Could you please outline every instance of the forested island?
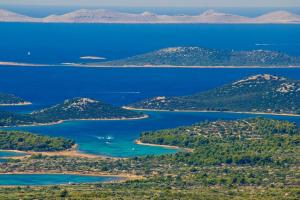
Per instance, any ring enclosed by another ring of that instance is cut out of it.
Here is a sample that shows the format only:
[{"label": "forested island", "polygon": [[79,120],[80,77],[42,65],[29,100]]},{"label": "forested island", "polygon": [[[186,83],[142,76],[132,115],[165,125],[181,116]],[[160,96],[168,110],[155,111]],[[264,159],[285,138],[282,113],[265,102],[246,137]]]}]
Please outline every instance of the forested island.
[{"label": "forested island", "polygon": [[25,151],[44,152],[61,151],[66,150],[71,148],[76,143],[72,140],[66,139],[58,137],[52,137],[34,134],[25,132],[9,131],[0,131],[0,150],[12,150]]},{"label": "forested island", "polygon": [[31,104],[30,102],[26,101],[23,99],[12,94],[10,94],[0,93],[0,106],[18,105],[27,105]]},{"label": "forested island", "polygon": [[111,120],[134,119],[138,119],[148,117],[140,112],[131,111],[95,100],[87,98],[75,98],[73,99],[66,100],[61,104],[60,104],[47,108],[41,110],[35,111],[29,114],[21,114],[3,111],[0,112],[0,126],[7,126],[30,125],[37,125],[59,123],[66,120]]},{"label": "forested island", "polygon": [[126,173],[145,177],[138,180],[107,184],[90,184],[59,186],[0,188],[0,195],[14,199],[22,194],[22,197],[49,198],[58,197],[94,199],[110,199],[111,197],[123,199],[200,199],[248,199],[257,199],[261,200],[272,199],[297,199],[300,191],[298,186],[299,178],[296,174],[299,168],[299,148],[300,134],[299,127],[291,122],[260,118],[238,120],[203,122],[190,126],[144,133],[140,137],[140,141],[158,144],[168,144],[191,148],[193,152],[180,152],[170,155],[136,157],[125,159],[96,159],[65,157],[56,156],[52,157],[46,156],[37,157],[33,156],[22,160],[12,160],[5,163],[0,163],[0,173],[34,172],[49,171],[53,172],[104,173],[117,175]]},{"label": "forested island", "polygon": [[293,56],[280,52],[265,50],[252,50],[246,51],[224,50],[213,49],[197,47],[175,47],[169,48],[162,49],[147,53],[123,59],[106,62],[98,63],[89,63],[89,65],[112,66],[155,66],[160,67],[177,66],[208,67],[235,67],[239,66],[250,67],[277,67],[300,66],[300,57]]},{"label": "forested island", "polygon": [[149,99],[129,105],[128,108],[141,109],[150,109],[175,111],[179,110],[198,111],[222,111],[245,112],[263,113],[292,114],[300,115],[300,80],[294,80],[283,77],[274,76],[269,74],[258,74],[260,75],[251,76],[241,80],[207,91],[188,96],[168,97],[163,96]]}]

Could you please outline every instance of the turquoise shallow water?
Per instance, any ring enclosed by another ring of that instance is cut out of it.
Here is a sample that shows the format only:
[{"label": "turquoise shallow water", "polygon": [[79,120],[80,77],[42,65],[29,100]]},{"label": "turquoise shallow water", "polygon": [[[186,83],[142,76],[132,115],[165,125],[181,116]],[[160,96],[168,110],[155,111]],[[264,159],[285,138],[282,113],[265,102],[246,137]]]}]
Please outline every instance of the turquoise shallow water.
[{"label": "turquoise shallow water", "polygon": [[78,175],[56,174],[5,174],[0,174],[0,185],[14,185],[18,186],[43,185],[64,184],[75,183],[73,184],[80,183],[90,183],[107,182],[116,180],[120,180],[120,178],[111,176],[106,177],[102,176],[88,176]]},{"label": "turquoise shallow water", "polygon": [[[90,68],[44,67],[0,67],[0,91],[15,94],[33,102],[32,106],[6,107],[1,107],[1,109],[20,112],[28,112],[62,102],[64,99],[76,97],[88,97],[97,99],[117,105],[126,105],[126,104],[155,96],[170,96],[191,94],[199,91],[203,91],[253,75],[257,74],[266,73],[298,79],[300,79],[300,69],[141,69],[123,69],[119,68],[111,69]],[[79,150],[88,153],[120,157],[126,157],[153,154],[175,153],[175,149],[168,149],[157,147],[142,146],[134,144],[134,140],[138,138],[142,131],[155,130],[193,124],[197,122],[206,120],[229,119],[234,119],[250,117],[254,117],[255,115],[224,113],[183,113],[161,112],[147,112],[151,118],[140,120],[114,121],[80,121],[66,122],[62,124],[50,126],[9,128],[9,130],[22,130],[47,135],[64,137],[74,139],[79,145]],[[280,119],[285,119],[299,123],[300,117],[264,116]]]},{"label": "turquoise shallow water", "polygon": [[26,154],[22,153],[12,152],[6,151],[0,151],[0,158],[3,157],[7,157],[22,156]]},{"label": "turquoise shallow water", "polygon": [[231,113],[205,112],[147,112],[150,116],[150,118],[142,120],[114,121],[80,121],[66,122],[62,124],[50,126],[8,128],[15,130],[22,130],[54,136],[60,136],[74,139],[79,145],[79,150],[86,153],[119,157],[128,157],[141,155],[173,153],[177,150],[158,147],[153,147],[138,145],[134,144],[134,140],[138,138],[141,132],[146,131],[155,130],[193,124],[200,121],[209,120],[227,119],[227,120],[260,116],[278,119],[293,121],[300,125],[300,117],[275,116],[269,115],[256,115]]}]

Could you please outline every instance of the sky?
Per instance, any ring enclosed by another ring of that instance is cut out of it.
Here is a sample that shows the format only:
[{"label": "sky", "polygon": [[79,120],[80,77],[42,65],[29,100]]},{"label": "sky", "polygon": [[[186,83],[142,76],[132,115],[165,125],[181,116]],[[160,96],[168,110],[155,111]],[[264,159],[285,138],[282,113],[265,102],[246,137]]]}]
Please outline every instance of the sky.
[{"label": "sky", "polygon": [[199,7],[300,7],[300,0],[0,0],[0,5],[40,5],[65,6],[115,6],[138,7]]}]

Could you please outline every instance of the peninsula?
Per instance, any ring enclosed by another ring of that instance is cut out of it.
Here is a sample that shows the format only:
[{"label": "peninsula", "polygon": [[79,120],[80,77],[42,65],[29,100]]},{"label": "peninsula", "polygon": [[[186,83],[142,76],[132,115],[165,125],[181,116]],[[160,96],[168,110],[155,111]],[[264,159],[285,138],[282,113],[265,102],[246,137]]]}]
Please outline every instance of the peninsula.
[{"label": "peninsula", "polygon": [[156,97],[132,104],[127,107],[129,109],[140,109],[178,111],[221,111],[244,112],[258,113],[281,114],[300,115],[300,81],[272,75],[268,74],[261,74],[257,75],[254,75],[214,89],[187,96],[169,97],[162,96]]},{"label": "peninsula", "polygon": [[189,126],[143,133],[139,139],[145,143],[164,145],[174,145],[183,148],[192,148],[194,151],[182,151],[175,154],[137,157],[125,159],[78,158],[59,156],[43,156],[39,157],[33,156],[18,160],[9,160],[0,164],[0,173],[6,174],[31,173],[64,173],[120,175],[124,174],[130,177],[135,177],[135,180],[116,183],[67,185],[36,187],[17,187],[9,188],[0,186],[0,194],[16,200],[21,195],[25,198],[60,198],[63,191],[70,198],[94,199],[100,197],[112,197],[122,199],[151,199],[155,196],[167,199],[199,199],[199,193],[206,199],[230,199],[234,198],[249,199],[273,199],[274,195],[279,199],[297,199],[299,192],[299,178],[296,174],[299,167],[299,127],[291,122],[260,118],[249,118],[251,119],[213,121],[209,122],[202,122]]},{"label": "peninsula", "polygon": [[14,150],[23,151],[44,152],[48,152],[61,151],[71,149],[74,144],[76,143],[72,140],[62,138],[45,136],[30,133],[13,131],[0,131],[0,150]]},{"label": "peninsula", "polygon": [[139,112],[132,111],[121,108],[108,104],[95,100],[87,98],[75,98],[73,99],[65,100],[62,104],[58,104],[54,106],[33,112],[29,114],[20,114],[9,112],[4,111],[0,112],[0,126],[11,126],[34,125],[48,125],[60,123],[67,120],[117,120],[136,119],[140,119],[145,118],[148,116]]},{"label": "peninsula", "polygon": [[29,105],[32,103],[27,101],[26,101],[23,99],[12,94],[8,94],[0,93],[0,106],[6,106],[23,105]]}]

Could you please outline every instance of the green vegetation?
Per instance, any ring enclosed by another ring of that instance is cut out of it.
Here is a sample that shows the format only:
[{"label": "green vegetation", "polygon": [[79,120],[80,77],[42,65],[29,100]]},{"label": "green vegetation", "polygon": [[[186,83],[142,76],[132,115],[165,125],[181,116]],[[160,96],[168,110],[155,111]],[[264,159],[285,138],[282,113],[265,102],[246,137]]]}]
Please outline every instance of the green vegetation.
[{"label": "green vegetation", "polygon": [[97,64],[111,66],[123,66],[127,65],[138,66],[145,66],[149,65],[156,66],[161,66],[165,65],[174,66],[287,66],[294,65],[296,66],[300,64],[300,58],[287,55],[283,53],[272,51],[263,50],[245,51],[236,51],[220,50],[196,47],[176,47],[170,48],[163,49],[148,53],[110,62],[97,63]]},{"label": "green vegetation", "polygon": [[11,160],[5,163],[0,163],[0,173],[17,172],[38,172],[47,171],[55,173],[71,172],[88,173],[105,173],[115,175],[127,173],[146,177],[142,180],[128,181],[122,183],[100,184],[86,184],[67,186],[32,187],[12,188],[0,188],[0,194],[8,194],[12,198],[29,197],[47,197],[51,196],[59,197],[63,194],[69,198],[108,199],[118,198],[123,199],[298,199],[300,192],[298,185],[299,181],[299,159],[300,129],[293,123],[261,118],[240,120],[207,122],[200,123],[190,126],[145,133],[141,134],[140,141],[158,144],[169,144],[192,148],[193,152],[180,152],[170,155],[136,157],[127,159],[100,159],[38,156],[34,156],[21,160]]},{"label": "green vegetation", "polygon": [[98,101],[86,98],[76,98],[69,100],[65,100],[64,103],[56,105],[52,107],[33,112],[29,114],[18,114],[4,111],[0,112],[0,126],[8,126],[27,125],[36,124],[55,123],[64,120],[89,119],[122,119],[139,118],[144,116],[142,113],[128,110],[114,106]]},{"label": "green vegetation", "polygon": [[0,105],[9,105],[20,104],[29,103],[27,102],[23,99],[14,95],[10,94],[8,94],[0,93]]},{"label": "green vegetation", "polygon": [[9,131],[0,131],[0,149],[3,150],[10,150],[31,151],[35,151],[39,152],[48,151],[58,151],[65,150],[69,149],[75,144],[73,140],[70,140],[62,138],[45,136],[28,133],[23,132]]},{"label": "green vegetation", "polygon": [[171,97],[157,97],[132,104],[130,107],[148,109],[171,110],[190,110],[213,111],[225,111],[248,112],[282,113],[289,114],[300,114],[300,81],[296,80],[291,80],[286,78],[274,76],[267,74],[262,75],[256,75],[211,90],[187,96]]}]

